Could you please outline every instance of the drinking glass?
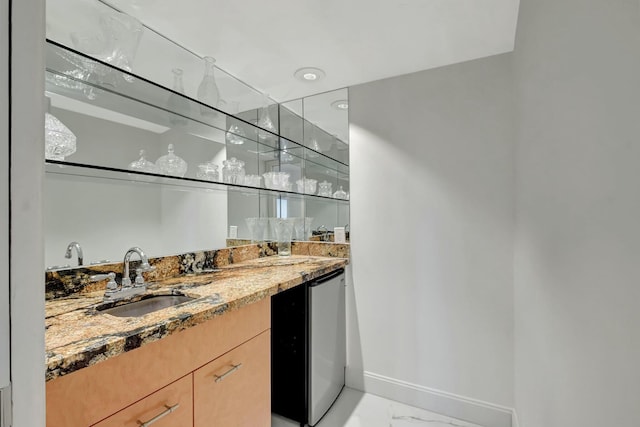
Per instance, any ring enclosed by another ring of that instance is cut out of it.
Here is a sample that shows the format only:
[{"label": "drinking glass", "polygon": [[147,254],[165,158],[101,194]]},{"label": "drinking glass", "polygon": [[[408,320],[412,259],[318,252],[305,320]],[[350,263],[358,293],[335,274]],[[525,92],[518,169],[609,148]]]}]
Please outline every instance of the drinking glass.
[{"label": "drinking glass", "polygon": [[291,242],[294,226],[294,218],[274,218],[274,229],[277,243],[278,251],[278,256],[291,256]]}]

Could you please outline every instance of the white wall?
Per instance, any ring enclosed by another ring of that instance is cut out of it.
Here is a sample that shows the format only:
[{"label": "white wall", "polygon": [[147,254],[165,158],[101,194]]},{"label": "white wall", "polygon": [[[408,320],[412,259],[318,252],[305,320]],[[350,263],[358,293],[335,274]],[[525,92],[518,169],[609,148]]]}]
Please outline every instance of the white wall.
[{"label": "white wall", "polygon": [[517,228],[515,276],[516,398],[520,427],[570,427],[637,426],[640,418],[640,308],[640,261],[640,20],[637,0],[522,0],[515,57],[519,124],[517,166],[518,173]]},{"label": "white wall", "polygon": [[[9,360],[10,354],[9,344],[10,334],[9,311],[9,210],[10,203],[9,192],[9,165],[7,153],[9,152],[9,74],[10,70],[9,59],[9,24],[10,20],[9,13],[9,2],[5,0],[0,0],[0,22],[2,23],[0,33],[0,151],[4,155],[0,157],[0,172],[3,183],[0,187],[0,229],[0,367],[0,388],[8,386],[10,379],[10,364]],[[3,411],[0,407],[0,418]]]},{"label": "white wall", "polygon": [[13,427],[43,427],[45,423],[45,383],[44,308],[43,263],[42,191],[44,152],[44,108],[43,104],[44,78],[44,0],[13,0],[11,10],[12,15],[11,90],[11,249],[10,276],[11,299],[11,366]]},{"label": "white wall", "polygon": [[439,412],[494,426],[510,426],[510,411],[499,407],[513,405],[513,292],[514,174],[512,78],[510,56],[504,55],[361,85],[350,89],[351,211],[354,300],[349,321],[349,383]]}]

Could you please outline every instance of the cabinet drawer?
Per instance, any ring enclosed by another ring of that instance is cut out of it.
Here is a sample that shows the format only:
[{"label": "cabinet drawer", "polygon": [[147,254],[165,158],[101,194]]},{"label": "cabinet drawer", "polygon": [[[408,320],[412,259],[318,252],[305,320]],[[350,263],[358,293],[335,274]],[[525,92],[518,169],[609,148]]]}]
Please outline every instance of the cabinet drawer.
[{"label": "cabinet drawer", "polygon": [[266,331],[213,361],[194,372],[194,427],[269,427],[271,423],[270,386],[270,331]]},{"label": "cabinet drawer", "polygon": [[141,427],[145,423],[150,427],[191,427],[193,423],[192,375],[189,375],[165,387],[94,425],[94,427]]}]

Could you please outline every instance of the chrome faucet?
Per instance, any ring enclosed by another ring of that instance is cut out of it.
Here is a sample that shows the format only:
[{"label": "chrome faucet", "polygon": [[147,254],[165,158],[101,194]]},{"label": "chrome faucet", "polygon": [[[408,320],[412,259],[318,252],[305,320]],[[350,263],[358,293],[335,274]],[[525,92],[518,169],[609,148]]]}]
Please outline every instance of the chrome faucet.
[{"label": "chrome faucet", "polygon": [[72,255],[72,249],[76,249],[77,254],[78,266],[82,266],[83,264],[83,252],[81,247],[79,243],[75,241],[69,243],[66,249],[65,256],[65,258],[70,259],[71,259]]},{"label": "chrome faucet", "polygon": [[141,273],[144,272],[155,270],[149,263],[146,255],[142,249],[138,247],[131,247],[125,254],[123,264],[122,288],[127,288],[132,287],[132,283],[130,277],[130,262],[132,254],[137,254],[140,258],[142,262],[140,268],[136,269],[137,277],[136,275],[135,287],[144,286],[144,281],[142,277]]},{"label": "chrome faucet", "polygon": [[[116,275],[112,272],[107,274],[101,274],[90,276],[90,281],[99,281],[108,279],[104,300],[109,301],[117,300],[128,297],[144,293],[146,291],[146,287],[142,273],[155,270],[155,268],[149,264],[148,259],[143,250],[138,247],[132,247],[125,253],[123,267],[123,274],[120,286],[115,279]],[[140,258],[142,262],[140,267],[136,269],[136,275],[135,282],[133,285],[129,276],[131,256],[136,253]]]}]

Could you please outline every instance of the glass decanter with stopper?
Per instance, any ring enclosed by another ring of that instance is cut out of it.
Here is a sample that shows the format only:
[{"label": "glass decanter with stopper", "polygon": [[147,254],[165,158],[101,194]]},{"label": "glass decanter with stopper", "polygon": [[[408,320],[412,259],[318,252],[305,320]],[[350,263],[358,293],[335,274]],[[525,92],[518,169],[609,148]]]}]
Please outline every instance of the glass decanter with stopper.
[{"label": "glass decanter with stopper", "polygon": [[181,158],[174,154],[174,145],[169,143],[168,148],[168,154],[162,156],[156,161],[156,165],[159,170],[162,174],[180,177],[184,177],[186,173],[188,166],[186,162]]}]

